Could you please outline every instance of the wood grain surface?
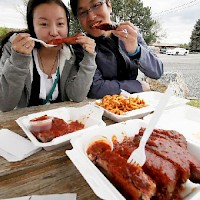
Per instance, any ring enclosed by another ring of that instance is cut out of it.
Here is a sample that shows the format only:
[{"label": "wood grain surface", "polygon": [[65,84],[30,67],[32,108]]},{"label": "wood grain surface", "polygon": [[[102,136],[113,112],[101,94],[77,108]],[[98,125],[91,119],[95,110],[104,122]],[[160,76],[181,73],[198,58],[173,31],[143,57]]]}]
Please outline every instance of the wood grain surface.
[{"label": "wood grain surface", "polygon": [[[59,194],[68,193],[77,193],[77,199],[80,200],[90,200],[88,199],[96,200],[100,199],[95,194],[68,157],[66,156],[65,151],[72,148],[69,142],[64,146],[58,148],[51,151],[42,150],[23,160],[18,162],[9,162],[0,156],[0,199],[5,198],[22,197],[20,196],[33,195]],[[15,121],[19,117],[38,112],[61,107],[69,106],[78,107],[83,106],[87,104],[89,100],[84,100],[86,101],[80,103],[68,102],[64,102],[55,104],[40,106],[25,108],[18,109],[8,112],[0,112],[0,128],[5,128],[15,132],[22,136],[26,137],[25,133],[22,130]],[[113,124],[114,122],[104,117],[103,118],[107,125]]]}]

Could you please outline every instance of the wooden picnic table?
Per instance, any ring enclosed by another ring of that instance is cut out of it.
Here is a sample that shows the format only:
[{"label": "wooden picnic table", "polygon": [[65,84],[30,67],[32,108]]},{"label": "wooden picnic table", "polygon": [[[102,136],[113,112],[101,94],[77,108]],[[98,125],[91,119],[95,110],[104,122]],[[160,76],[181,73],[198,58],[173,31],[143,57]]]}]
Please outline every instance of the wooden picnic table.
[{"label": "wooden picnic table", "polygon": [[[33,195],[61,194],[66,193],[77,193],[77,200],[86,200],[90,199],[95,200],[99,199],[95,194],[82,176],[65,153],[66,149],[71,149],[72,147],[70,143],[69,143],[64,146],[58,148],[51,151],[42,150],[21,161],[15,162],[9,162],[0,156],[0,199],[5,198],[9,198]],[[0,129],[3,128],[8,129],[15,132],[22,136],[26,137],[26,135],[18,125],[15,121],[18,118],[29,114],[47,110],[62,107],[78,107],[86,105],[88,103],[88,99],[80,103],[69,102],[65,102],[47,105],[17,109],[9,112],[0,112]],[[115,123],[114,122],[104,117],[103,118],[107,125]]]}]

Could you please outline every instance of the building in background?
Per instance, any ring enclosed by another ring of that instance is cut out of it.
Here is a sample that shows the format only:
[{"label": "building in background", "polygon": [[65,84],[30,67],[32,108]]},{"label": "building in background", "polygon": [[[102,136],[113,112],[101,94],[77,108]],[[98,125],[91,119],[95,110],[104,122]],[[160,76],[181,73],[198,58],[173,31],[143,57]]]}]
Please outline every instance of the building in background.
[{"label": "building in background", "polygon": [[[175,44],[163,43],[153,43],[151,46],[152,49],[154,50],[155,49],[156,53],[160,53],[165,54],[167,50],[167,49],[171,49],[181,46],[179,44]],[[152,48],[153,46],[154,48]]]}]

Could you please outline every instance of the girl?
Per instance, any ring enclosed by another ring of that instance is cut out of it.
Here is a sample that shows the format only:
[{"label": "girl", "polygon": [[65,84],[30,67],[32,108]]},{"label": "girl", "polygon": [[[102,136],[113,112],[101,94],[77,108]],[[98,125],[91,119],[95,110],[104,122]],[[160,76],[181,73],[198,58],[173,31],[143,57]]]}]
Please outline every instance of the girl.
[{"label": "girl", "polygon": [[38,43],[34,42],[31,37],[40,39],[46,42],[50,40],[65,37],[69,34],[69,13],[66,7],[61,0],[29,0],[27,7],[27,20],[28,30],[20,33],[11,34],[2,41],[1,49],[0,72],[0,110],[5,111],[9,111],[15,108],[30,106],[34,106],[49,103],[71,100],[78,102],[84,100],[88,93],[90,87],[92,83],[92,79],[96,69],[95,58],[95,44],[94,40],[84,35],[78,36],[76,42],[80,44],[84,50],[84,58],[77,66],[76,62],[76,58],[70,45],[63,44],[50,48],[46,48]]}]

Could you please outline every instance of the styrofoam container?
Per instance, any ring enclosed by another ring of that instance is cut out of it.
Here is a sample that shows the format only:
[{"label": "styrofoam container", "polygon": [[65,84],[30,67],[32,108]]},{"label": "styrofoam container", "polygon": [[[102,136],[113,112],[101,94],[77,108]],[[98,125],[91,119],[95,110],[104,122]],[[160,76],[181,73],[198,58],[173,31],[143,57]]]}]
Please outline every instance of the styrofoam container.
[{"label": "styrofoam container", "polygon": [[40,119],[38,118],[31,120],[30,120],[29,124],[29,128],[31,132],[39,132],[47,130],[50,130],[52,126],[52,123],[53,117],[45,116],[45,119],[43,116],[41,120],[41,117]]},{"label": "styrofoam container", "polygon": [[[66,153],[71,160],[80,172],[90,186],[96,195],[100,198],[106,200],[126,200],[121,194],[112,184],[101,172],[89,159],[86,154],[86,149],[90,143],[98,137],[107,137],[110,141],[114,135],[117,137],[119,141],[122,141],[125,135],[129,136],[133,136],[138,133],[139,129],[142,127],[146,127],[146,123],[143,120],[137,119],[133,120],[130,120],[105,127],[102,127],[92,131],[88,131],[87,134],[83,135],[79,138],[75,138],[70,141],[73,147],[73,150],[67,150]],[[184,186],[184,191],[182,194],[185,200],[200,200],[200,185],[192,183],[188,180]],[[200,160],[200,154],[195,153],[200,151],[200,147],[194,143],[188,141],[188,149],[190,153],[195,155]]]},{"label": "styrofoam container", "polygon": [[[162,97],[164,93],[159,92],[155,91],[146,91],[148,92],[144,92],[138,93],[140,98],[147,99],[150,103],[150,105],[154,107],[157,106],[158,103]],[[168,109],[176,107],[180,105],[185,105],[188,101],[189,103],[189,100],[179,97],[178,97],[174,95],[172,95],[169,100],[166,106],[166,109]],[[137,95],[137,93],[133,94],[131,95]]]},{"label": "styrofoam container", "polygon": [[[104,123],[102,119],[103,111],[90,105],[88,105],[81,107],[77,108],[73,107],[63,107],[56,109],[49,110],[32,114],[18,118],[16,121],[18,124],[23,130],[28,137],[33,143],[35,146],[42,147],[47,151],[52,150],[67,143],[71,139],[80,135],[87,132],[87,130],[97,128],[101,126],[106,126],[105,121]],[[46,115],[63,119],[65,122],[78,120],[79,121],[85,125],[85,128],[62,136],[54,138],[53,140],[49,142],[43,143],[37,140],[37,138],[31,133],[30,128],[30,120],[44,115]]]},{"label": "styrofoam container", "polygon": [[[138,119],[142,118],[147,115],[154,111],[159,101],[163,94],[163,93],[158,92],[154,91],[148,91],[150,92],[145,92],[130,94],[130,97],[137,97],[137,96],[141,99],[142,99],[146,102],[147,106],[142,108],[130,111],[120,115],[115,114],[101,107],[104,111],[104,116],[105,116],[110,119],[117,122],[120,122],[131,119]],[[177,106],[185,104],[189,100],[174,96],[171,96],[168,103],[167,104],[166,109],[172,108]],[[99,107],[101,106],[99,106],[93,102],[93,105]],[[100,100],[96,100],[96,102],[100,102]]]},{"label": "styrofoam container", "polygon": [[[200,145],[200,109],[187,105],[183,105],[178,107],[166,110],[165,110],[160,118],[157,123],[158,128],[175,130],[181,133],[185,136],[187,140],[192,141]],[[147,124],[152,116],[152,115],[151,115],[144,117],[144,120]]]}]

